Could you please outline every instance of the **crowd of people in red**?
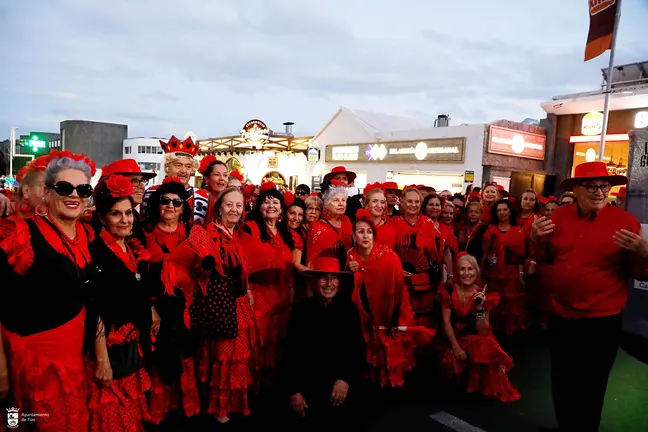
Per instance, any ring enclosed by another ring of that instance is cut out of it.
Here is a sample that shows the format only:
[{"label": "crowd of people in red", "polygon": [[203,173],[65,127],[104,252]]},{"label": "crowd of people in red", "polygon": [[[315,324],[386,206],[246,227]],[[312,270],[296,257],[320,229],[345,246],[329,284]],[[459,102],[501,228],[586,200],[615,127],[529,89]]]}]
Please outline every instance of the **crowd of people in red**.
[{"label": "crowd of people in red", "polygon": [[[20,186],[0,227],[1,314],[0,392],[18,412],[48,414],[34,419],[38,431],[136,431],[162,423],[171,412],[180,410],[186,416],[211,415],[221,424],[231,423],[231,414],[251,415],[249,398],[272,389],[299,420],[319,426],[358,418],[368,393],[378,394],[403,386],[415,368],[434,368],[469,391],[507,402],[521,397],[507,375],[515,363],[500,346],[495,334],[512,335],[534,325],[545,327],[553,320],[619,315],[625,300],[623,288],[610,295],[609,284],[622,287],[618,275],[610,275],[606,287],[575,299],[568,282],[554,283],[571,271],[571,241],[588,232],[570,229],[580,217],[579,187],[605,201],[596,219],[610,234],[610,251],[603,259],[622,267],[620,250],[635,252],[632,271],[635,276],[646,269],[638,224],[630,214],[606,203],[610,185],[623,184],[620,178],[580,173],[563,186],[577,193],[545,198],[528,189],[516,200],[494,182],[460,195],[417,184],[401,188],[393,182],[368,184],[361,196],[348,196],[356,174],[338,166],[325,176],[322,191],[311,193],[306,184],[284,194],[272,183],[244,185],[243,177],[210,154],[198,162],[193,141],[163,141],[166,177],[162,184],[145,189],[153,173],[141,172],[135,160],[120,160],[103,167],[101,180],[93,189],[94,162],[83,156],[59,150],[35,160],[19,173]],[[200,189],[188,184],[196,170],[203,176]],[[593,240],[579,242],[583,252],[598,247]]]}]

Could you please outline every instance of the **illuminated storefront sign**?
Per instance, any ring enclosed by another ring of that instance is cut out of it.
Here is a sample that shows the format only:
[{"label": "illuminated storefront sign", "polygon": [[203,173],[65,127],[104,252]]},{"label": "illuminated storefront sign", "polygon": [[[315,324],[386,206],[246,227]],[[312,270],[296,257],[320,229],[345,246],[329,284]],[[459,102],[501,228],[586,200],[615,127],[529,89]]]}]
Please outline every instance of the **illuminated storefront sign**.
[{"label": "illuminated storefront sign", "polygon": [[644,128],[648,127],[648,111],[641,111],[643,112],[638,112],[635,117],[634,123],[634,127],[638,129]]},{"label": "illuminated storefront sign", "polygon": [[[591,136],[580,136],[570,136],[569,143],[580,143],[601,142],[601,135]],[[605,138],[605,142],[624,141],[629,141],[629,134],[607,134]]]},{"label": "illuminated storefront sign", "polygon": [[536,134],[493,126],[491,126],[488,150],[489,153],[533,159],[544,160],[546,143],[546,137],[543,135]]},{"label": "illuminated storefront sign", "polygon": [[268,138],[270,131],[266,124],[259,120],[255,119],[247,122],[241,131],[241,137],[245,139],[248,143],[263,144]]},{"label": "illuminated storefront sign", "polygon": [[326,162],[357,161],[384,162],[463,162],[465,146],[465,138],[445,138],[443,139],[433,139],[422,141],[416,141],[381,143],[357,145],[334,145],[326,147],[325,158]]},{"label": "illuminated storefront sign", "polygon": [[590,112],[584,116],[582,121],[581,128],[581,134],[587,136],[600,135],[602,131],[603,125],[603,114],[599,112]]}]

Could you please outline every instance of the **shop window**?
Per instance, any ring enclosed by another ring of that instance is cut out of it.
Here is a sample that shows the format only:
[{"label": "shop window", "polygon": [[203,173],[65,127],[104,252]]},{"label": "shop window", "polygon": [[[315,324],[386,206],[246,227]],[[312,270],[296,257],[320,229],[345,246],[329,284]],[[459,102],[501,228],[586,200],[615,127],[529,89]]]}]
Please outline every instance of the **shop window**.
[{"label": "shop window", "polygon": [[138,154],[143,154],[144,152],[144,146],[138,146]]},{"label": "shop window", "polygon": [[[605,143],[603,160],[606,164],[608,169],[608,173],[617,175],[627,175],[629,151],[629,141],[612,141]],[[599,142],[593,142],[589,143],[574,143],[573,163],[571,175],[573,175],[575,167],[582,163],[592,161],[598,161],[600,144]],[[611,192],[617,192],[620,187],[614,187]]]},{"label": "shop window", "polygon": [[439,192],[444,190],[448,190],[453,193],[460,193],[463,191],[464,183],[464,178],[463,173],[453,172],[394,172],[394,181],[401,187],[420,184],[434,187]]}]

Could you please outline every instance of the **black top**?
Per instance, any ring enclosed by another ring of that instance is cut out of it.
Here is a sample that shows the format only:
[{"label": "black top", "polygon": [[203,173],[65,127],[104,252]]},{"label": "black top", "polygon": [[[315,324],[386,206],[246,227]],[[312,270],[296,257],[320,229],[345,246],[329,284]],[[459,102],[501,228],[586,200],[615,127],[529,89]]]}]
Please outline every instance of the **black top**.
[{"label": "black top", "polygon": [[30,219],[26,220],[31,236],[30,244],[34,255],[32,264],[24,276],[17,274],[8,262],[5,253],[0,248],[0,273],[2,280],[0,291],[0,321],[9,330],[23,337],[58,327],[70,321],[80,313],[89,296],[86,281],[86,272],[78,268],[76,264],[67,257],[57,252],[47,241],[34,222]]},{"label": "black top", "polygon": [[489,226],[483,223],[474,233],[470,241],[464,249],[470,255],[476,258],[477,262],[480,263],[483,255],[483,237]]},{"label": "black top", "polygon": [[303,300],[294,307],[290,316],[286,337],[284,382],[289,395],[300,393],[305,394],[331,391],[336,380],[344,380],[351,388],[363,381],[365,362],[365,344],[361,328],[359,315],[356,305],[346,296],[337,296],[327,307],[317,295]]}]

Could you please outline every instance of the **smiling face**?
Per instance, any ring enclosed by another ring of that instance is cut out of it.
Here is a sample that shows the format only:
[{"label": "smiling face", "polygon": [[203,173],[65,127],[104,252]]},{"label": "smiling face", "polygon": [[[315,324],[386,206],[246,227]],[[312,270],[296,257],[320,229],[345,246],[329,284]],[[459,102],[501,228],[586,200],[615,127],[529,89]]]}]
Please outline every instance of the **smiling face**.
[{"label": "smiling face", "polygon": [[436,220],[440,217],[442,211],[442,207],[441,202],[439,198],[431,198],[428,202],[425,211],[426,216]]},{"label": "smiling face", "polygon": [[421,200],[420,194],[414,191],[408,191],[403,197],[401,202],[404,208],[405,215],[412,217],[418,216],[420,212]]},{"label": "smiling face", "polygon": [[318,277],[318,283],[319,293],[325,301],[330,301],[334,298],[337,293],[339,289],[340,281],[339,276],[330,274],[325,275]]},{"label": "smiling face", "polygon": [[488,185],[483,189],[482,196],[485,203],[490,204],[494,203],[498,198],[498,191],[496,186],[492,185]]},{"label": "smiling face", "polygon": [[221,220],[226,227],[230,228],[236,225],[239,221],[243,212],[244,202],[243,194],[238,191],[233,191],[223,196],[222,199],[219,210]]},{"label": "smiling face", "polygon": [[134,219],[134,215],[132,206],[130,200],[124,199],[113,205],[109,212],[101,218],[101,220],[106,230],[118,240],[122,240],[131,235]]},{"label": "smiling face", "polygon": [[178,177],[182,182],[185,187],[188,185],[190,179],[193,174],[194,161],[190,157],[184,156],[176,156],[176,159],[171,162],[167,165],[167,171],[166,173],[168,177]]},{"label": "smiling face", "polygon": [[604,180],[592,180],[583,182],[574,186],[573,191],[580,208],[586,214],[593,211],[598,211],[604,208],[608,201],[608,196],[611,187],[609,182]]},{"label": "smiling face", "polygon": [[130,175],[128,177],[133,185],[133,193],[131,196],[136,206],[141,204],[143,201],[145,191],[148,181],[144,179],[144,177],[137,175]]},{"label": "smiling face", "polygon": [[210,193],[217,194],[224,190],[228,185],[228,180],[227,167],[222,164],[214,164],[211,169],[210,174],[206,178],[207,187]]},{"label": "smiling face", "polygon": [[302,224],[304,215],[303,209],[299,206],[293,205],[287,210],[286,214],[287,218],[288,226],[293,229],[297,229]]},{"label": "smiling face", "polygon": [[522,210],[529,211],[535,210],[534,209],[536,204],[537,198],[536,194],[532,192],[526,191],[528,192],[524,192],[521,198],[521,204]]},{"label": "smiling face", "polygon": [[365,203],[365,207],[370,213],[372,217],[377,218],[382,217],[385,212],[387,200],[385,196],[382,192],[377,192],[369,195]]},{"label": "smiling face", "polygon": [[368,222],[362,221],[357,221],[355,226],[354,237],[357,247],[361,249],[367,250],[372,248],[375,240],[375,233],[372,227]]},{"label": "smiling face", "polygon": [[478,270],[475,266],[474,263],[469,260],[464,258],[460,258],[457,263],[458,271],[461,285],[468,287],[472,287],[476,283],[478,275]]},{"label": "smiling face", "polygon": [[327,208],[329,212],[333,215],[341,216],[345,214],[346,208],[347,203],[346,198],[343,194],[334,194],[331,198]]},{"label": "smiling face", "polygon": [[479,203],[470,203],[467,208],[467,218],[470,223],[475,224],[480,221],[482,214],[482,205]]},{"label": "smiling face", "polygon": [[260,210],[262,216],[264,220],[269,221],[275,221],[278,219],[281,212],[281,204],[280,200],[271,196],[266,196],[266,197],[261,205]]},{"label": "smiling face", "polygon": [[[51,215],[56,218],[66,220],[76,220],[81,217],[86,207],[87,202],[87,198],[80,198],[76,189],[72,193],[70,196],[59,196],[54,189],[48,188],[46,194],[46,201]],[[65,169],[57,174],[54,184],[61,182],[67,182],[76,187],[76,186],[89,183],[88,179],[84,173],[76,169]]]},{"label": "smiling face", "polygon": [[455,215],[455,211],[454,207],[446,206],[445,206],[442,212],[441,216],[441,220],[444,224],[449,225],[451,225],[454,219]]},{"label": "smiling face", "polygon": [[[172,193],[168,193],[160,196],[160,217],[162,221],[167,222],[174,222],[178,221],[182,214],[183,210],[182,199],[176,194]],[[180,203],[179,208],[174,206]]]}]

